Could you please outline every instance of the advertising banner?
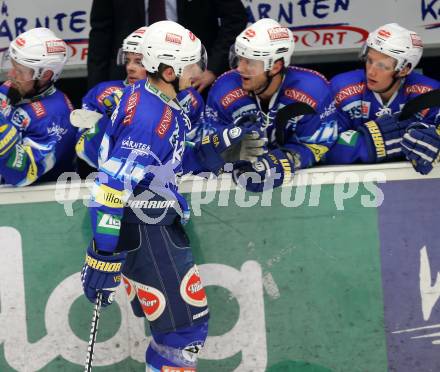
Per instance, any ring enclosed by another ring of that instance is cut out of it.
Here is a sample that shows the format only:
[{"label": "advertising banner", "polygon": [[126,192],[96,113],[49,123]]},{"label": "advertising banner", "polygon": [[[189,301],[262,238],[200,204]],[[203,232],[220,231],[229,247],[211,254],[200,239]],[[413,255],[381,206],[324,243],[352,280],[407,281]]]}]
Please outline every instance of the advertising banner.
[{"label": "advertising banner", "polygon": [[[440,0],[395,0],[391,1],[371,0],[367,1],[357,0],[297,0],[293,1],[267,0],[242,0],[247,10],[250,23],[265,17],[271,17],[294,31],[296,42],[296,51],[300,54],[312,54],[351,51],[360,47],[365,40],[369,32],[385,23],[396,22],[419,33],[427,48],[439,48],[440,32]],[[33,27],[49,27],[58,35],[69,43],[71,57],[68,64],[85,67],[88,41],[91,0],[64,1],[44,0],[33,1],[23,0],[2,0],[0,4],[0,51],[5,50],[11,40],[21,33]]]},{"label": "advertising banner", "polygon": [[[270,194],[251,194],[225,188],[190,195],[194,217],[186,228],[206,287],[211,316],[208,341],[200,360],[198,371],[301,372],[414,372],[440,371],[438,352],[440,345],[440,256],[438,248],[439,179],[393,181],[377,184],[369,182],[344,182],[340,176],[338,184],[320,184],[278,189]],[[81,201],[65,203],[58,195],[53,201],[2,205],[0,219],[0,371],[79,371],[84,364],[93,305],[83,297],[79,274],[90,235],[90,223],[86,209]],[[141,319],[133,316],[124,291],[120,288],[116,303],[102,311],[95,356],[95,371],[144,371],[144,352],[149,339],[148,325]]]}]

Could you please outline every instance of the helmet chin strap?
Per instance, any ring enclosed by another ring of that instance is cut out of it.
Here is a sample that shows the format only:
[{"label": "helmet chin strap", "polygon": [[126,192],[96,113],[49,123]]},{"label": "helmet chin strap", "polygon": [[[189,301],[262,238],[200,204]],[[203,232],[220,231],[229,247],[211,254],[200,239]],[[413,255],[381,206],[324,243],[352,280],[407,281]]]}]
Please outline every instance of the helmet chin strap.
[{"label": "helmet chin strap", "polygon": [[380,90],[374,90],[375,93],[382,94],[387,92],[392,89],[392,88],[395,84],[395,83],[401,79],[403,78],[397,74],[400,73],[396,71],[393,76],[392,79],[391,83],[384,89]]},{"label": "helmet chin strap", "polygon": [[259,89],[258,90],[254,90],[253,93],[257,96],[261,95],[262,94],[267,90],[272,82],[274,77],[281,73],[282,73],[283,69],[280,69],[278,72],[271,76],[270,74],[269,76],[269,71],[267,71],[265,72],[266,80],[265,84]]}]

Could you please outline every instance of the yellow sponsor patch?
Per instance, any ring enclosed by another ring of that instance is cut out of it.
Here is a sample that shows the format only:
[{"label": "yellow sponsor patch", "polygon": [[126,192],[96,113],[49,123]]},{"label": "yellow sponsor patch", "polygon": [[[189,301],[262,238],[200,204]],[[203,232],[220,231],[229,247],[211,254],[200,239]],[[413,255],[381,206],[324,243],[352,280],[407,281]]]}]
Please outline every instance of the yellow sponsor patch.
[{"label": "yellow sponsor patch", "polygon": [[284,171],[284,175],[283,184],[284,185],[289,183],[292,177],[292,174],[291,165],[288,159],[280,159],[280,162],[282,167]]},{"label": "yellow sponsor patch", "polygon": [[318,162],[327,151],[328,153],[328,149],[326,146],[315,144],[305,144],[312,152],[316,161]]},{"label": "yellow sponsor patch", "polygon": [[[86,264],[96,270],[98,270],[104,272],[120,272],[121,270],[122,263],[118,262],[119,263],[101,261],[87,255],[86,258]],[[116,282],[120,281],[120,277],[119,275],[119,280],[115,279]]]},{"label": "yellow sponsor patch", "polygon": [[101,205],[106,206],[112,208],[123,208],[123,203],[122,198],[123,194],[122,191],[117,190],[112,188],[105,185],[101,185],[96,188],[96,192],[94,200]]},{"label": "yellow sponsor patch", "polygon": [[4,132],[10,126],[10,130],[0,142],[0,156],[4,155],[5,154],[14,146],[18,139],[17,133],[17,129],[12,126],[4,125],[0,127],[0,133]]}]

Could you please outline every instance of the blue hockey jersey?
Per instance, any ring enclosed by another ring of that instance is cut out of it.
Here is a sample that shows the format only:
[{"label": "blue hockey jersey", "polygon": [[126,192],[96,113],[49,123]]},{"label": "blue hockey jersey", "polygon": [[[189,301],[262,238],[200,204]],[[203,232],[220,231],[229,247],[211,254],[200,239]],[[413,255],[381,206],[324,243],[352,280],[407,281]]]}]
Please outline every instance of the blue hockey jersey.
[{"label": "blue hockey jersey", "polygon": [[320,74],[312,70],[292,66],[287,68],[281,85],[270,101],[267,113],[263,111],[258,97],[242,89],[240,74],[235,69],[227,72],[218,78],[209,92],[204,116],[204,132],[208,133],[231,124],[240,117],[250,114],[256,114],[258,122],[267,135],[270,149],[280,144],[276,144],[274,120],[278,111],[286,105],[297,102],[304,102],[316,110],[317,114],[299,116],[288,121],[284,129],[285,142],[283,147],[299,155],[296,159],[296,168],[303,168],[310,167],[320,159],[337,138],[337,124],[328,81]]},{"label": "blue hockey jersey", "polygon": [[[102,101],[108,96],[118,90],[122,90],[127,86],[126,82],[122,80],[99,83],[89,91],[83,99],[81,108],[98,112],[103,115],[93,128],[86,130],[80,131],[77,141],[76,150],[78,157],[94,168],[98,168],[98,154],[100,145],[107,126],[110,120],[106,113],[106,108]],[[188,88],[178,93],[177,99],[192,123],[192,127],[187,134],[187,139],[194,142],[201,140],[197,124],[204,108],[204,101],[200,94],[193,88]]]},{"label": "blue hockey jersey", "polygon": [[[379,94],[368,89],[365,71],[360,69],[336,75],[331,81],[331,88],[334,98],[338,121],[339,137],[335,145],[325,157],[325,162],[331,164],[343,164],[361,162],[368,162],[368,153],[365,143],[357,130],[361,124],[377,118],[386,114],[393,114],[401,111],[405,104],[419,95],[440,87],[440,82],[412,71],[404,80],[388,102],[384,104]],[[415,118],[426,123],[434,124],[440,122],[439,109],[431,108],[416,114]]]},{"label": "blue hockey jersey", "polygon": [[14,126],[18,130],[19,138],[15,145],[0,157],[0,176],[3,183],[19,186],[29,185],[39,181],[55,181],[62,172],[73,171],[73,164],[75,140],[77,129],[70,125],[69,115],[73,108],[67,96],[52,85],[42,93],[29,99],[23,99],[11,106],[8,94],[11,82],[7,81],[0,88],[0,111],[6,120],[6,125]]},{"label": "blue hockey jersey", "polygon": [[[101,144],[99,164],[100,176],[96,179],[89,208],[96,246],[101,251],[113,252],[116,248],[120,231],[122,217],[129,222],[133,219],[135,223],[155,224],[168,224],[178,216],[188,212],[188,206],[184,198],[178,191],[176,180],[184,171],[203,170],[191,148],[185,151],[185,136],[192,126],[190,121],[177,100],[171,100],[145,79],[125,88],[119,105],[113,113],[110,124],[107,128]],[[189,165],[187,169],[182,166],[184,162]]]}]

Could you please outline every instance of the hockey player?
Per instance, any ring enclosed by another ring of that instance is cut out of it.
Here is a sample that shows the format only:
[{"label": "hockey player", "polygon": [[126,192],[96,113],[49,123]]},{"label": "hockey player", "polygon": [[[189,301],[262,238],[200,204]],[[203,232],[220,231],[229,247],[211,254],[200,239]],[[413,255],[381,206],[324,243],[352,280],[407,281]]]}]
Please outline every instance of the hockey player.
[{"label": "hockey player", "polygon": [[[245,185],[249,191],[261,191],[265,188],[279,185],[290,180],[296,170],[314,165],[328,150],[336,138],[337,131],[331,94],[327,80],[317,72],[297,67],[289,66],[294,47],[294,40],[292,32],[272,19],[261,19],[244,30],[236,39],[235,44],[231,49],[230,58],[232,70],[219,77],[214,84],[209,93],[205,110],[205,133],[238,121],[255,120],[259,123],[263,138],[268,138],[267,151],[262,148],[249,148],[249,153],[255,155],[253,160],[235,163],[234,175],[236,180]],[[275,129],[274,120],[279,110],[286,106],[297,102],[307,104],[315,110],[316,114],[292,117],[283,128]],[[278,138],[283,137],[282,144]],[[276,134],[281,131],[282,137]]]},{"label": "hockey player", "polygon": [[408,125],[413,122],[422,121],[428,124],[434,124],[438,119],[438,109],[431,109],[420,112],[410,119],[403,121],[399,121],[396,115],[408,101],[419,95],[440,87],[439,82],[413,71],[422,56],[423,49],[422,40],[418,34],[402,27],[395,23],[391,23],[380,27],[369,34],[368,38],[362,50],[361,56],[365,63],[365,69],[352,71],[335,76],[331,81],[331,88],[334,95],[340,134],[336,144],[325,156],[325,161],[332,164],[361,163],[372,163],[393,160],[405,160],[401,145],[402,137]]},{"label": "hockey player", "polygon": [[63,171],[73,171],[73,163],[76,129],[69,124],[69,114],[73,108],[67,96],[55,88],[54,83],[60,75],[67,60],[67,45],[50,30],[46,28],[35,28],[21,34],[12,41],[2,63],[2,70],[8,70],[7,75],[8,79],[0,88],[0,177],[3,183],[19,186],[29,185],[37,181],[54,181]]},{"label": "hockey player", "polygon": [[[103,115],[100,120],[91,128],[81,132],[76,145],[76,152],[80,160],[78,162],[78,170],[82,178],[92,171],[96,171],[98,167],[98,154],[100,145],[106,128],[110,120],[110,116],[118,104],[124,88],[142,79],[146,79],[147,73],[141,62],[142,58],[140,51],[141,42],[147,28],[148,27],[144,26],[136,30],[127,37],[124,41],[118,55],[117,61],[119,65],[125,65],[127,75],[125,80],[111,81],[99,83],[87,93],[83,100],[82,108],[88,110],[95,111]],[[177,98],[192,122],[191,128],[187,134],[188,140],[196,140],[197,132],[197,123],[204,108],[203,98],[195,89],[191,87],[191,82],[187,81],[181,81],[181,90],[178,94]]]},{"label": "hockey player", "polygon": [[[148,80],[140,80],[125,89],[101,143],[99,176],[96,180],[89,209],[92,221],[93,239],[89,246],[81,276],[85,295],[92,303],[101,292],[103,306],[110,304],[115,290],[121,281],[121,273],[135,315],[147,317],[153,338],[146,352],[147,371],[195,371],[198,353],[203,346],[207,333],[208,308],[205,292],[185,233],[180,223],[187,217],[188,207],[176,184],[176,177],[184,171],[201,170],[206,166],[200,164],[193,148],[185,148],[185,137],[190,121],[176,98],[180,79],[193,79],[206,69],[206,54],[199,38],[178,24],[170,21],[162,21],[149,26],[142,42],[142,63],[148,73]],[[225,151],[248,132],[236,127],[221,137],[216,134],[209,136],[199,151],[208,153]]]}]

